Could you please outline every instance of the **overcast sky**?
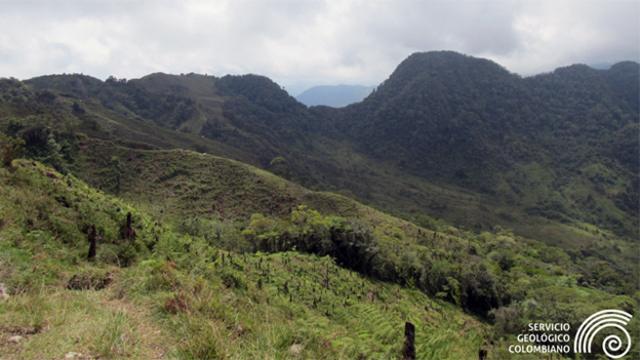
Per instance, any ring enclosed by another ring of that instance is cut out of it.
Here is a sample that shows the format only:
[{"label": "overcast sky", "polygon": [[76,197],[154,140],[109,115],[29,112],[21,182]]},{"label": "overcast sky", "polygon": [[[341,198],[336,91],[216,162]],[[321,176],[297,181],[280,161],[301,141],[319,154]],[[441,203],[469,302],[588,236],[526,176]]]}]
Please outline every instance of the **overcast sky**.
[{"label": "overcast sky", "polygon": [[591,64],[609,63],[625,59],[638,60],[640,49],[640,1],[467,1],[301,1],[242,1],[234,0],[186,1],[56,1],[0,0],[0,77],[12,76],[22,79],[44,74],[80,72],[102,78],[109,76],[135,78],[152,72],[225,74],[254,73],[269,76],[294,94],[311,85],[340,83],[374,85],[387,78],[400,61],[413,52],[446,49],[492,59],[513,72],[529,75],[577,62]]}]

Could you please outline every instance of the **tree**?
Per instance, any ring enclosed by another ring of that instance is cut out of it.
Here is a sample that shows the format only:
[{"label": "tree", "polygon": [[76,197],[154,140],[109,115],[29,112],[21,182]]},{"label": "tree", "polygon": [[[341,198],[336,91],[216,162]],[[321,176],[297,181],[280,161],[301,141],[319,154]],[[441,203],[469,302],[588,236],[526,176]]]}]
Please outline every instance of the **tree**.
[{"label": "tree", "polygon": [[0,133],[0,157],[2,161],[3,166],[10,167],[13,160],[20,157],[24,154],[24,140],[10,137]]},{"label": "tree", "polygon": [[112,156],[109,162],[109,167],[111,175],[109,181],[109,187],[113,190],[115,194],[119,194],[121,190],[121,180],[124,167],[120,159],[116,156]]},{"label": "tree", "polygon": [[62,146],[57,142],[53,132],[49,132],[47,139],[47,153],[46,157],[41,160],[46,163],[50,164],[57,170],[61,172],[66,172],[65,163],[64,159],[62,155]]}]

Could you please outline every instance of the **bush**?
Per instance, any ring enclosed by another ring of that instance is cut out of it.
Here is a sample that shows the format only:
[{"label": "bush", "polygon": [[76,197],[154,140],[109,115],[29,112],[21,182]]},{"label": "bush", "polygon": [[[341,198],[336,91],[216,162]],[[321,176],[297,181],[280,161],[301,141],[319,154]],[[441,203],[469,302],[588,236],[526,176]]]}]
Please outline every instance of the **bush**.
[{"label": "bush", "polygon": [[509,305],[511,306],[502,307],[489,311],[489,317],[493,320],[495,333],[499,336],[504,336],[510,334],[515,334],[521,331],[524,327],[522,319],[522,314],[516,305]]},{"label": "bush", "polygon": [[130,353],[135,343],[134,335],[130,321],[124,312],[118,312],[111,315],[102,329],[102,332],[98,335],[92,349],[102,358],[120,358],[127,357]]},{"label": "bush", "polygon": [[241,280],[238,276],[227,270],[223,270],[219,275],[225,287],[229,288],[240,289],[246,289],[246,286],[242,279]]},{"label": "bush", "polygon": [[318,212],[302,205],[293,210],[289,222],[285,225],[259,214],[253,215],[248,226],[242,233],[246,240],[254,244],[256,250],[268,252],[274,252],[294,250],[324,256],[328,255],[336,259],[336,262],[342,266],[364,273],[371,273],[373,269],[373,261],[377,254],[376,240],[368,227],[361,223],[334,216],[323,216]]},{"label": "bush", "polygon": [[12,138],[0,133],[0,158],[3,166],[7,167],[11,166],[11,162],[15,159],[23,156],[24,152],[24,141],[21,139]]},{"label": "bush", "polygon": [[474,313],[485,315],[492,309],[502,305],[502,300],[499,295],[496,286],[496,282],[493,276],[486,268],[483,264],[476,263],[468,267],[461,275],[461,304],[465,309]]},{"label": "bush", "polygon": [[219,347],[218,343],[219,335],[214,330],[214,326],[205,320],[195,319],[189,318],[185,328],[182,332],[185,336],[178,351],[178,358],[192,360],[212,360],[225,357],[219,353]]}]

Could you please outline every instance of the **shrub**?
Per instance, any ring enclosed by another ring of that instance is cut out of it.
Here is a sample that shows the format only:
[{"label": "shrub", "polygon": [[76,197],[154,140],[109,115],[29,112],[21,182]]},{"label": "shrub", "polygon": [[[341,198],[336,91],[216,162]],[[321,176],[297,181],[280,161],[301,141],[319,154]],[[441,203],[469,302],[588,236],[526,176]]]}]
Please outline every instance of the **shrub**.
[{"label": "shrub", "polygon": [[223,270],[219,275],[221,279],[223,284],[228,288],[242,289],[246,289],[246,285],[238,276],[227,270]]},{"label": "shrub", "polygon": [[516,304],[491,310],[489,314],[490,319],[493,320],[495,333],[499,336],[517,333],[523,329],[522,314]]},{"label": "shrub", "polygon": [[24,142],[22,139],[18,139],[6,136],[0,133],[0,159],[2,162],[2,166],[9,167],[14,159],[21,157],[24,153]]},{"label": "shrub", "polygon": [[172,314],[176,314],[186,312],[188,308],[188,304],[186,296],[181,292],[175,294],[171,297],[166,300],[164,304],[163,308],[167,313]]},{"label": "shrub", "polygon": [[468,267],[461,275],[461,305],[467,310],[479,314],[486,315],[492,309],[498,307],[503,304],[496,288],[496,282],[493,276],[486,268],[483,264],[476,263]]}]

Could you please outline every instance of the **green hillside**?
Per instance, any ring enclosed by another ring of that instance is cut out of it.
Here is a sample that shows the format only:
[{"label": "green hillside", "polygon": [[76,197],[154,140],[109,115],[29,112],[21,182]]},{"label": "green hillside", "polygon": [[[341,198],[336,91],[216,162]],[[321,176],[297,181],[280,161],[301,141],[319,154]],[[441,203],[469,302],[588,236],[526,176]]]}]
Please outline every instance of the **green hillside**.
[{"label": "green hillside", "polygon": [[[110,196],[102,194],[70,175],[64,175],[30,160],[15,160],[12,166],[1,170],[2,187],[1,206],[2,272],[11,297],[0,304],[0,328],[7,336],[22,335],[24,343],[1,345],[15,358],[39,358],[44,348],[53,358],[72,351],[108,357],[145,357],[149,354],[173,354],[180,358],[205,358],[209,356],[253,357],[257,354],[290,357],[325,357],[352,358],[359,355],[388,358],[398,353],[402,339],[402,323],[408,320],[418,325],[417,346],[419,358],[432,359],[469,357],[490,341],[498,341],[520,322],[559,315],[572,322],[601,307],[632,309],[637,305],[630,297],[614,296],[595,289],[578,286],[567,256],[559,250],[521,241],[506,233],[476,237],[451,229],[428,240],[413,238],[411,228],[401,227],[403,222],[371,210],[354,212],[370,230],[381,261],[370,268],[358,266],[323,248],[303,247],[306,240],[323,243],[322,234],[345,226],[341,218],[298,207],[288,218],[253,215],[243,226],[224,225],[218,234],[210,226],[218,227],[225,222],[185,223],[175,226]],[[508,286],[513,298],[510,305],[490,314],[495,324],[494,332],[483,322],[463,314],[456,304],[471,311],[481,311],[482,301],[492,301],[483,282],[493,286]],[[221,248],[241,250],[245,247],[272,252],[271,238],[285,234],[296,241],[298,249],[318,254],[313,256],[281,251],[287,247],[284,243],[277,254],[229,252]],[[100,237],[96,261],[86,262],[86,228],[94,224]],[[430,253],[433,257],[430,270],[412,279],[413,266]],[[123,239],[121,230],[128,212],[132,212],[135,240]],[[286,182],[241,164],[225,160],[231,164],[281,185]],[[432,300],[417,289],[428,292],[437,280],[446,282]],[[396,262],[402,273],[384,273],[385,262]],[[337,266],[332,258],[318,255],[332,255],[340,265],[354,268],[369,278]],[[472,256],[455,258],[463,245]],[[405,287],[374,280],[386,278]],[[323,196],[307,196],[314,201],[330,199]],[[353,222],[341,231],[355,230]],[[183,334],[184,339],[167,336],[175,333]],[[533,300],[540,307],[530,308]]]},{"label": "green hillside", "polygon": [[627,239],[638,238],[638,160],[638,67],[636,62],[622,62],[606,70],[595,70],[581,64],[559,69],[551,73],[521,79],[493,62],[450,52],[432,52],[411,54],[366,100],[339,110],[323,107],[305,108],[269,79],[256,75],[215,77],[193,74],[179,75],[155,74],[127,81],[113,78],[103,82],[83,75],[61,75],[38,77],[25,82],[32,93],[58,93],[69,108],[76,102],[87,111],[81,123],[94,128],[104,126],[104,118],[110,119],[107,131],[119,141],[165,148],[188,148],[246,162],[271,171],[310,188],[342,193],[411,221],[420,221],[424,215],[476,231],[489,230],[496,224],[513,230],[520,235],[570,247],[582,242],[590,243],[594,238],[580,235],[585,223]]},{"label": "green hillside", "polygon": [[[638,143],[637,82],[638,63],[624,62],[604,71],[576,65],[524,79],[492,62],[445,51],[412,55],[363,102],[340,109],[303,106],[270,79],[258,75],[224,76],[152,74],[136,80],[109,78],[106,82],[83,75],[49,75],[28,80],[0,79],[0,282],[6,286],[10,298],[0,301],[0,355],[13,359],[61,358],[73,351],[94,358],[399,358],[406,320],[416,324],[416,353],[420,359],[476,359],[481,348],[489,350],[489,359],[510,358],[504,349],[529,322],[569,322],[574,330],[585,317],[598,310],[611,307],[635,313],[638,306]],[[87,259],[91,238],[98,244],[95,258]]]},{"label": "green hillside", "polygon": [[[1,274],[10,294],[10,299],[0,302],[0,330],[3,338],[18,335],[24,338],[17,344],[1,342],[0,351],[9,359],[61,358],[70,351],[103,358],[147,358],[164,355],[197,359],[223,357],[245,358],[267,356],[290,358],[353,357],[392,357],[400,351],[404,321],[411,321],[418,326],[417,349],[425,359],[468,357],[475,353],[486,335],[487,326],[444,302],[430,299],[418,291],[371,280],[337,266],[330,258],[286,252],[272,255],[231,253],[209,245],[205,239],[178,233],[124,202],[95,190],[70,175],[64,175],[32,161],[16,160],[11,168],[0,168],[0,219]],[[85,228],[95,224],[101,237],[95,261],[85,260],[88,247]],[[136,237],[134,241],[123,239],[119,232],[128,211],[132,213]]]}]

